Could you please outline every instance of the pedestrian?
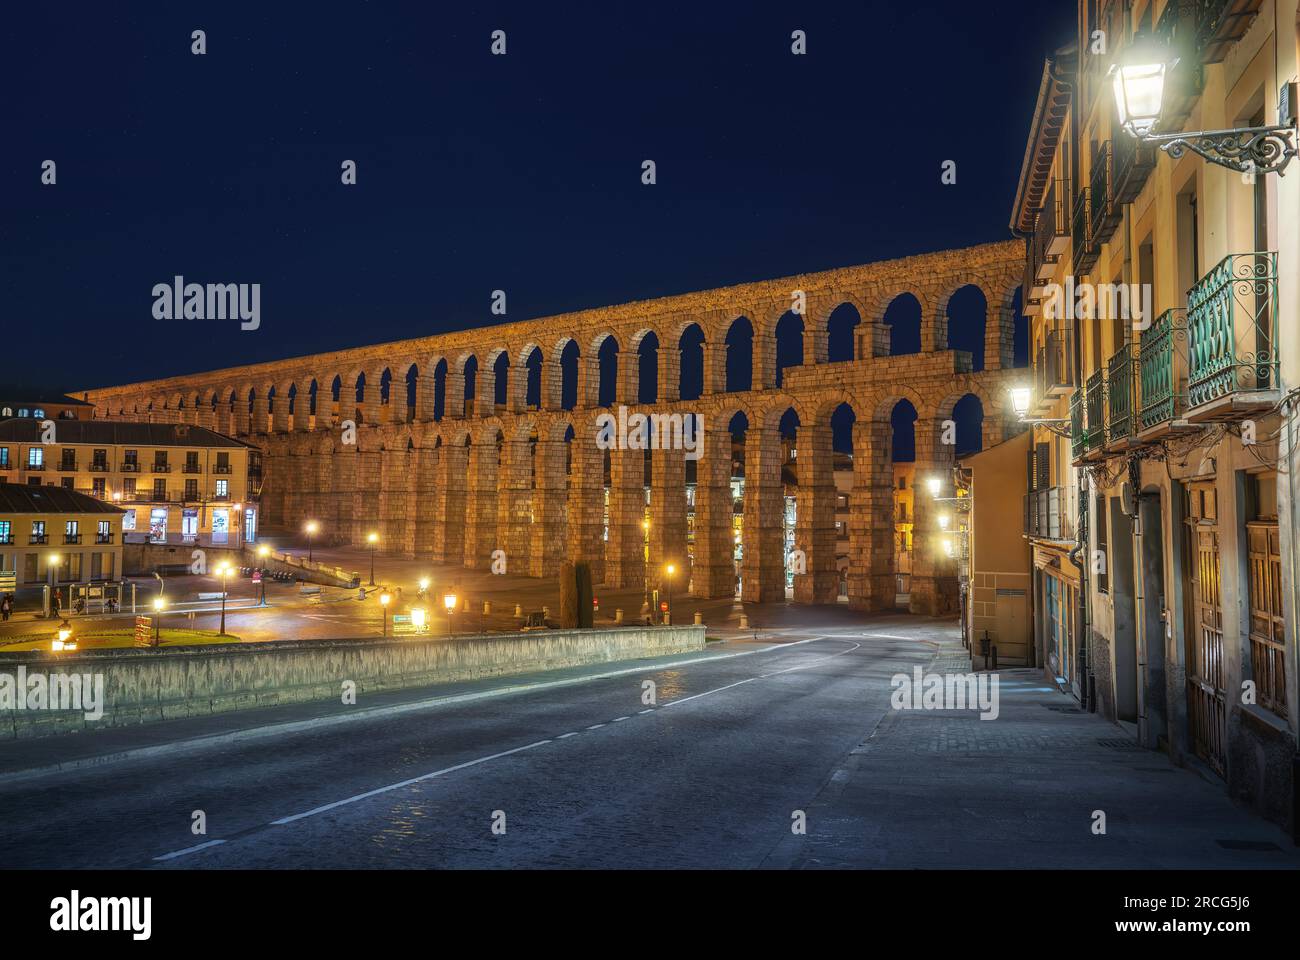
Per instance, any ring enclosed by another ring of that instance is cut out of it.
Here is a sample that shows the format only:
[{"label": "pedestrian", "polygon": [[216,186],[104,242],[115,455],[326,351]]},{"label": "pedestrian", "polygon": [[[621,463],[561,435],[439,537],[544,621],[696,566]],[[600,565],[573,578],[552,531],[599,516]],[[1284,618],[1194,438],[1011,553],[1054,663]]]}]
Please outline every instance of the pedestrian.
[{"label": "pedestrian", "polygon": [[56,588],[53,604],[54,612],[56,616],[60,613],[62,605],[62,595],[61,588]]},{"label": "pedestrian", "polygon": [[0,615],[6,623],[10,618],[13,605],[11,595],[6,594],[0,601]]}]

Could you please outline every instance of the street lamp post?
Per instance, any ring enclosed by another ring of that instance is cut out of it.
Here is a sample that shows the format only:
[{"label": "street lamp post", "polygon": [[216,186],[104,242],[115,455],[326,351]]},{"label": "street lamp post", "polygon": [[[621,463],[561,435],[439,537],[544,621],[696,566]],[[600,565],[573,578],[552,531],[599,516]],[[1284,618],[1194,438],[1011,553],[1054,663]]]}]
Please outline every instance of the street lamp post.
[{"label": "street lamp post", "polygon": [[665,567],[667,586],[667,596],[666,600],[667,606],[667,616],[664,618],[667,624],[671,624],[672,610],[672,578],[675,572],[675,565],[670,563]]},{"label": "street lamp post", "polygon": [[309,563],[313,561],[313,543],[314,537],[319,529],[319,525],[316,521],[312,520],[307,522],[305,529],[308,540],[308,559]]},{"label": "street lamp post", "polygon": [[154,621],[155,630],[154,641],[154,647],[160,646],[160,623],[162,612],[165,607],[165,599],[161,596],[156,596],[153,601],[153,608],[155,612]]},{"label": "street lamp post", "polygon": [[379,600],[381,605],[382,627],[382,636],[387,637],[387,632],[388,617],[387,610],[392,598],[386,590],[380,594]]},{"label": "street lamp post", "polygon": [[378,534],[372,531],[368,534],[367,539],[370,551],[370,573],[369,586],[375,586],[375,552],[378,541]]},{"label": "street lamp post", "polygon": [[[266,574],[265,570],[259,568],[260,597],[259,602],[259,606],[266,606]],[[269,547],[264,544],[258,546],[256,553],[259,558],[263,560],[269,555],[270,551]]]},{"label": "street lamp post", "polygon": [[643,538],[643,613],[649,617],[649,622],[653,622],[650,606],[648,582],[649,571],[647,559],[649,544],[649,536],[650,522],[647,518],[642,520]]},{"label": "street lamp post", "polygon": [[227,579],[231,571],[231,566],[227,563],[223,563],[217,567],[217,573],[221,581],[222,586],[221,595],[221,611],[219,635],[225,636],[225,617],[226,605]]},{"label": "street lamp post", "polygon": [[452,625],[452,619],[457,602],[457,597],[453,592],[449,592],[444,597],[444,603],[448,619],[448,636],[451,636],[453,632]]}]

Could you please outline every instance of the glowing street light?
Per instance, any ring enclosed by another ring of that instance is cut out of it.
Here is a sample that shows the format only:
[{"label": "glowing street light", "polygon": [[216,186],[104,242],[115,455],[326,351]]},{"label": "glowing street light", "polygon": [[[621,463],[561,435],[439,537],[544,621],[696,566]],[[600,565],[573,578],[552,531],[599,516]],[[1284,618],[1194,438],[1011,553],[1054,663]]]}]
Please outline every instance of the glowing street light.
[{"label": "glowing street light", "polygon": [[927,489],[931,496],[937,498],[941,489],[941,480],[939,476],[935,475],[931,475],[926,478],[926,483]]},{"label": "glowing street light", "polygon": [[452,635],[452,617],[456,608],[457,602],[457,597],[454,592],[448,592],[444,597],[444,603],[448,619],[448,635]]},{"label": "glowing street light", "polygon": [[225,619],[227,584],[227,579],[230,575],[232,571],[231,565],[227,562],[223,562],[218,565],[215,572],[220,579],[222,584],[221,597],[221,613],[219,635],[225,636]]},{"label": "glowing street light", "polygon": [[381,606],[381,611],[383,627],[383,636],[387,636],[387,630],[388,616],[387,609],[392,599],[391,595],[386,590],[380,594],[379,599]]},{"label": "glowing street light", "polygon": [[414,629],[419,632],[423,632],[426,628],[427,620],[426,610],[421,607],[411,608],[411,622]]},{"label": "glowing street light", "polygon": [[155,628],[154,647],[160,646],[160,625],[161,615],[166,605],[165,600],[160,594],[153,599],[153,608],[155,612],[154,622]]},{"label": "glowing street light", "polygon": [[665,566],[667,585],[667,609],[665,618],[666,622],[671,623],[672,606],[672,578],[676,571],[675,565],[670,563]]},{"label": "glowing street light", "polygon": [[1028,387],[1014,387],[1009,390],[1013,410],[1018,418],[1023,418],[1029,411],[1032,401],[1032,389]]},{"label": "glowing street light", "polygon": [[947,530],[949,526],[951,518],[946,514],[942,514],[938,516],[938,524],[941,530]]},{"label": "glowing street light", "polygon": [[73,632],[70,624],[65,618],[60,624],[57,633],[57,638],[52,641],[52,650],[57,651],[71,650],[76,648],[76,644],[70,641]]},{"label": "glowing street light", "polygon": [[314,520],[309,520],[305,526],[305,531],[307,535],[309,548],[308,557],[309,562],[312,562],[313,558],[312,550],[314,537],[319,530],[319,526],[318,522]]}]

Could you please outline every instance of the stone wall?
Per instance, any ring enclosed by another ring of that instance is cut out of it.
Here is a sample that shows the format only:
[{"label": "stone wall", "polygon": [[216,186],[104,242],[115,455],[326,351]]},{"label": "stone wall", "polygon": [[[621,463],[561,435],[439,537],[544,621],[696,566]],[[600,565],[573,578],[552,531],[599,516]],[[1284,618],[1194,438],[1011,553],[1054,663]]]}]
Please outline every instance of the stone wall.
[{"label": "stone wall", "polygon": [[70,655],[39,652],[0,653],[0,672],[15,678],[21,665],[28,676],[53,673],[103,675],[105,705],[100,720],[87,720],[82,712],[5,708],[0,738],[25,738],[308,701],[340,700],[346,681],[354,682],[358,706],[365,706],[367,693],[702,651],[705,643],[703,626],[672,626],[559,631],[553,630],[503,635],[372,640],[296,641],[148,649],[85,651]]}]

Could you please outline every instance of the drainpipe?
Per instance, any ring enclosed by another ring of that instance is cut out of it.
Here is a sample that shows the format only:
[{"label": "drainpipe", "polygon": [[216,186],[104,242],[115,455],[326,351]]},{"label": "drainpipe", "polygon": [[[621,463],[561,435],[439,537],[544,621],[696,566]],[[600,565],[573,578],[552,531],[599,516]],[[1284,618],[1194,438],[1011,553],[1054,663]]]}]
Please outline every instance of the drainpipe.
[{"label": "drainpipe", "polygon": [[[1300,618],[1300,582],[1296,579],[1300,570],[1300,565],[1297,561],[1297,531],[1295,521],[1296,490],[1295,485],[1295,437],[1293,426],[1296,415],[1296,397],[1285,398],[1281,408],[1286,415],[1288,508],[1291,512],[1290,519],[1291,530],[1290,545],[1287,558],[1292,589],[1292,602],[1291,635],[1296,664],[1300,664],[1300,633],[1297,622]],[[1294,843],[1300,847],[1300,740],[1292,761],[1292,834]],[[1293,678],[1296,688],[1291,710],[1293,716],[1295,710],[1300,709],[1300,669],[1296,669]]]},{"label": "drainpipe", "polygon": [[1076,526],[1076,544],[1067,555],[1079,571],[1078,625],[1077,636],[1078,647],[1076,668],[1079,678],[1081,708],[1090,709],[1090,675],[1088,670],[1089,590],[1089,564],[1080,556],[1086,552],[1088,539],[1087,508],[1087,478],[1083,469],[1079,467],[1077,488],[1079,497],[1078,519]]}]

